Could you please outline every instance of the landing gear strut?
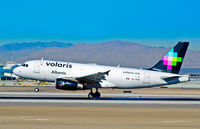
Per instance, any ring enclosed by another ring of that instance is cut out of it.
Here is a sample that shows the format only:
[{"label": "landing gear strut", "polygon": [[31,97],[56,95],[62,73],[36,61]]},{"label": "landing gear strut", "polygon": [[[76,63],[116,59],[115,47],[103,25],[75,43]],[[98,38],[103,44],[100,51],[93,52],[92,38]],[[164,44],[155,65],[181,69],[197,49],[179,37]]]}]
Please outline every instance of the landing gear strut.
[{"label": "landing gear strut", "polygon": [[96,92],[94,94],[93,92],[93,88],[91,88],[91,90],[89,94],[88,93],[88,98],[100,98],[101,95],[99,91],[98,93],[98,88],[96,88]]},{"label": "landing gear strut", "polygon": [[35,92],[39,92],[39,86],[41,82],[39,81],[37,81],[38,86],[34,89]]}]

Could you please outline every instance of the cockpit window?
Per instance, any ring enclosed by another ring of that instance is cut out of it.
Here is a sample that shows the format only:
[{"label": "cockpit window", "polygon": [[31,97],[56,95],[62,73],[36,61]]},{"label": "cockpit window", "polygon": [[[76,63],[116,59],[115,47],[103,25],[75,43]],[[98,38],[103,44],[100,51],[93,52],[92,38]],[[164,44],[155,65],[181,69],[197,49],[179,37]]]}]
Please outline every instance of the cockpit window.
[{"label": "cockpit window", "polygon": [[23,67],[28,67],[28,64],[22,64]]}]

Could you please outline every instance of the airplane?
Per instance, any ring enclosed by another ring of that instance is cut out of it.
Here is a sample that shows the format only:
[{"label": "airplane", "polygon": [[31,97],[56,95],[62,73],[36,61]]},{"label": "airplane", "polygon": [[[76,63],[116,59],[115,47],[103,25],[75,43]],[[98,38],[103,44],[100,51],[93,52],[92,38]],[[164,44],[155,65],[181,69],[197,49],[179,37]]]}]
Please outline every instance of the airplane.
[{"label": "airplane", "polygon": [[[20,77],[30,79],[41,81],[50,81],[55,82],[55,88],[62,90],[81,90],[90,89],[90,93],[88,94],[88,98],[97,98],[101,96],[100,92],[97,90],[100,88],[112,88],[127,89],[144,88],[155,87],[185,82],[189,81],[189,75],[180,75],[178,74],[182,65],[189,43],[190,42],[178,42],[176,46],[169,51],[159,62],[152,67],[147,69],[138,69],[121,67],[117,66],[118,67],[100,65],[94,64],[86,64],[66,62],[45,60],[41,59],[42,60],[33,60],[27,61],[23,64],[13,69],[13,73]],[[93,89],[96,89],[96,92],[93,92]]]}]

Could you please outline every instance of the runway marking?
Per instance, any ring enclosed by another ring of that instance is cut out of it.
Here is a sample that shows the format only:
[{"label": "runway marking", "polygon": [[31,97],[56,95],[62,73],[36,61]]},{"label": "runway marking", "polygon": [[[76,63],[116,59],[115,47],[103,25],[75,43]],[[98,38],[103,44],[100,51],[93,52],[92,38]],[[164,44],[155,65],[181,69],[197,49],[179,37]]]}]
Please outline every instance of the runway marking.
[{"label": "runway marking", "polygon": [[178,105],[189,105],[193,104],[196,105],[200,105],[200,101],[134,101],[122,100],[124,101],[116,100],[33,100],[29,99],[29,100],[18,99],[12,100],[14,99],[1,99],[0,102],[9,103],[53,103],[68,104],[66,103],[78,104],[82,103],[83,104],[160,104],[165,105],[169,104]]},{"label": "runway marking", "polygon": [[24,119],[24,121],[51,121],[48,119]]},{"label": "runway marking", "polygon": [[190,121],[163,121],[161,122],[168,123],[185,123]]},{"label": "runway marking", "polygon": [[[65,104],[69,103],[74,104],[121,104],[160,104],[164,105],[169,104],[178,105],[182,104],[183,105],[189,105],[191,104],[200,105],[200,96],[198,95],[161,95],[143,94],[102,94],[103,98],[95,99],[88,99],[86,93],[45,93],[25,92],[0,92],[0,95],[4,96],[0,96],[0,102],[5,103],[50,103]],[[103,96],[108,96],[117,96],[119,97],[105,97]],[[137,96],[144,96],[146,95],[146,97],[137,98],[139,97]],[[166,99],[166,96],[170,97]],[[196,97],[194,98],[188,98],[190,97]],[[130,95],[131,96],[133,97],[131,99]]]},{"label": "runway marking", "polygon": [[[88,94],[89,93],[62,93],[46,92],[47,93],[43,92],[38,92],[40,93],[36,92],[0,92],[0,95],[41,95],[50,96],[48,95],[57,96],[86,96],[87,98]],[[159,96],[160,97],[200,97],[200,95],[174,95],[158,94],[102,94],[103,98],[104,96],[108,96],[115,97],[113,96],[123,97],[121,96],[128,97],[134,96],[139,97],[145,97],[150,96],[155,97]]]}]

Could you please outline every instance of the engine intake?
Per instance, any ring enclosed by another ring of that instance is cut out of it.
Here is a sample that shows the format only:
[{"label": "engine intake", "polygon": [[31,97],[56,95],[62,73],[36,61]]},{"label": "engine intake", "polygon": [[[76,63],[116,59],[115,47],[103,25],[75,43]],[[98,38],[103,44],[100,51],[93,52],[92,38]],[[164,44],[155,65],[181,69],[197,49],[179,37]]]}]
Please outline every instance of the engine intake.
[{"label": "engine intake", "polygon": [[58,78],[60,79],[56,79],[56,89],[69,90],[83,90],[84,89],[84,85],[78,82],[70,80],[64,79]]}]

